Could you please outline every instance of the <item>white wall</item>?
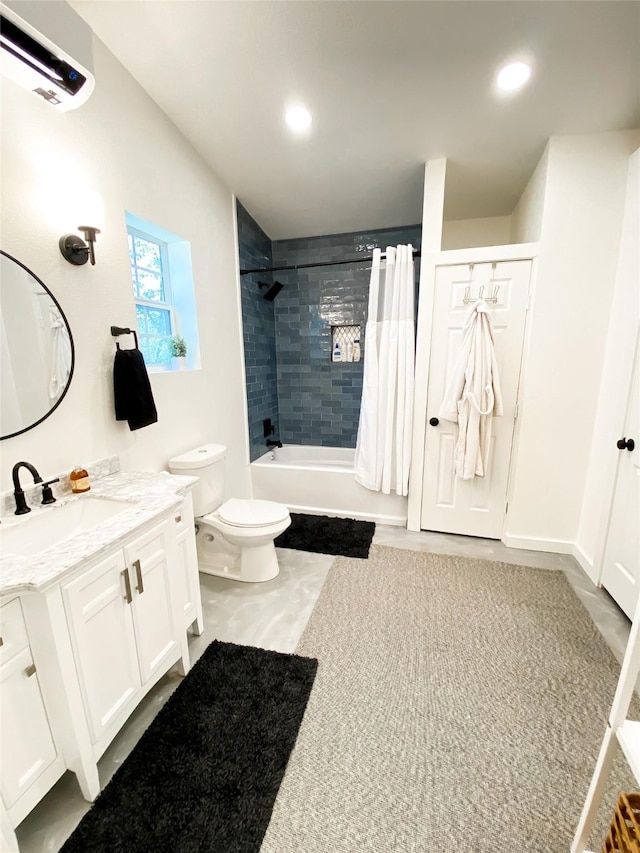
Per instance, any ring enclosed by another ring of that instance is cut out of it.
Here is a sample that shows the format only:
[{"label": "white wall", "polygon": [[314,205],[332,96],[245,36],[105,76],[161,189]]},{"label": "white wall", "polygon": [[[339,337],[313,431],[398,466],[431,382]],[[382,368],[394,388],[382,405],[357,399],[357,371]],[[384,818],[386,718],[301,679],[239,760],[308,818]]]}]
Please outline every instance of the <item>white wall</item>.
[{"label": "white wall", "polygon": [[547,146],[511,216],[511,243],[517,243],[538,242],[541,238],[544,206],[547,182],[549,154],[549,146]]},{"label": "white wall", "polygon": [[596,419],[577,540],[577,557],[594,582],[598,582],[605,542],[608,516],[620,452],[615,445],[616,439],[622,438],[640,319],[640,250],[638,239],[640,232],[640,149],[631,156],[629,163],[625,209],[616,280],[609,326]]},{"label": "white wall", "polygon": [[458,220],[451,220],[443,222],[442,250],[462,249],[460,248],[506,245],[511,242],[511,216],[497,216],[493,217]]},{"label": "white wall", "polygon": [[[25,264],[48,285],[59,300],[70,323],[76,347],[76,370],[69,393],[51,417],[33,430],[1,443],[0,489],[10,488],[11,467],[17,460],[29,460],[46,476],[115,453],[128,470],[160,470],[172,455],[209,440],[228,445],[227,484],[237,496],[249,495],[243,365],[233,201],[231,194],[154,103],[99,41],[94,39],[96,91],[86,105],[75,112],[60,113],[40,99],[9,81],[3,81],[2,114],[2,248]],[[160,422],[135,432],[114,419],[112,385],[114,342],[109,330],[110,324],[135,326],[134,298],[130,279],[124,211],[129,210],[191,241],[202,360],[202,370],[152,375],[151,380]],[[73,203],[74,194],[87,187],[103,196],[106,220],[96,246],[97,266],[72,267],[58,251],[58,237],[79,225]]]},{"label": "white wall", "polygon": [[628,158],[640,141],[637,131],[583,136],[555,137],[549,141],[546,186],[541,224],[541,247],[534,296],[531,306],[523,376],[523,404],[507,522],[506,544],[571,551],[576,541],[592,441],[615,278],[627,180]]},{"label": "white wall", "polygon": [[423,253],[439,251],[441,247],[443,223],[443,217],[446,175],[446,157],[425,162],[422,219],[422,240],[421,244]]}]

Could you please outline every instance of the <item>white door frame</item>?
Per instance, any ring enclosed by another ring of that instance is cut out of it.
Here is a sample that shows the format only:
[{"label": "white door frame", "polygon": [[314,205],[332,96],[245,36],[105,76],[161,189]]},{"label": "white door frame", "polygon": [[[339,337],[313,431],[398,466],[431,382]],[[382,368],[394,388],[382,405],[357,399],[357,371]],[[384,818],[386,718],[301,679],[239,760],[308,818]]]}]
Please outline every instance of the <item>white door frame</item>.
[{"label": "white door frame", "polygon": [[[450,250],[423,254],[421,258],[416,347],[416,362],[412,454],[409,483],[407,528],[412,531],[420,532],[422,505],[422,492],[424,461],[424,447],[426,435],[427,395],[434,316],[433,309],[437,268],[443,266],[525,260],[532,260],[532,276],[531,293],[533,298],[539,243],[525,243],[512,245]],[[516,421],[512,447],[512,461],[515,457],[513,450],[518,441],[520,417]],[[530,325],[528,321],[525,328],[525,352]],[[510,490],[512,478],[510,469],[508,494]],[[522,383],[519,390],[519,400],[522,393]],[[521,364],[521,382],[523,373]]]},{"label": "white door frame", "polygon": [[[640,295],[638,287],[638,177],[640,170],[640,148],[629,159],[628,181],[617,266],[609,316],[607,337],[603,358],[601,378],[588,471],[595,467],[595,477],[587,479],[587,492],[583,501],[580,524],[572,554],[595,585],[601,586],[610,517],[616,485],[619,456],[613,450],[616,440],[623,436],[636,349],[640,344]],[[584,524],[597,525],[596,538],[591,542],[585,532]],[[596,502],[602,509],[594,514],[593,507]],[[588,512],[588,522],[584,521],[585,505]]]},{"label": "white door frame", "polygon": [[[597,578],[595,582],[598,587],[602,587],[604,568],[604,561],[608,543],[612,516],[615,493],[618,484],[619,470],[624,451],[619,451],[611,468],[611,476],[604,487],[602,500],[605,510],[602,515],[600,525],[600,533],[594,560],[594,567]],[[616,412],[611,412],[612,435],[623,437],[630,412],[630,401],[632,397],[632,389],[633,373],[636,361],[640,354],[640,326],[638,326],[633,344],[633,354],[631,358],[623,361],[619,366],[621,377],[621,387],[626,389],[626,405]]]}]

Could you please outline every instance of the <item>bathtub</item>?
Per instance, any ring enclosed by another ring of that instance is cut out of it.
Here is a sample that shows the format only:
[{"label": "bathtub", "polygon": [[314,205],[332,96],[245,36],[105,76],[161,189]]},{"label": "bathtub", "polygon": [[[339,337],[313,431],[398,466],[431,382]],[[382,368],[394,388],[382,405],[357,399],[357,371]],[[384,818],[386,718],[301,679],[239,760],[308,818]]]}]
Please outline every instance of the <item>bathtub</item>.
[{"label": "bathtub", "polygon": [[407,514],[407,498],[398,496],[394,493],[387,495],[370,491],[359,484],[354,480],[354,465],[355,449],[286,445],[268,452],[250,465],[254,498],[275,501],[285,504],[294,512],[343,516],[397,526],[406,526]]}]

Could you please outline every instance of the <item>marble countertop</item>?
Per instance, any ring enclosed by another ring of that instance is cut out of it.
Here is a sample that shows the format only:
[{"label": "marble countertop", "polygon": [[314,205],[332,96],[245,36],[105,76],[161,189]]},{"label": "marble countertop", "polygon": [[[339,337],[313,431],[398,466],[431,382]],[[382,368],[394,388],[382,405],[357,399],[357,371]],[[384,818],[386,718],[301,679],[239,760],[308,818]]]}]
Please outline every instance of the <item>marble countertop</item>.
[{"label": "marble countertop", "polygon": [[[118,472],[94,481],[88,493],[60,498],[56,503],[46,507],[34,507],[28,515],[20,517],[4,516],[0,520],[0,595],[42,590],[79,568],[83,562],[106,553],[125,541],[129,536],[148,522],[177,507],[185,495],[197,481],[196,477],[169,474],[165,472],[151,473]],[[87,530],[81,532],[44,551],[28,556],[5,552],[2,541],[2,530],[18,525],[29,524],[29,520],[45,513],[51,514],[64,505],[82,500],[87,496],[97,499],[105,498],[123,503],[123,511]]]}]

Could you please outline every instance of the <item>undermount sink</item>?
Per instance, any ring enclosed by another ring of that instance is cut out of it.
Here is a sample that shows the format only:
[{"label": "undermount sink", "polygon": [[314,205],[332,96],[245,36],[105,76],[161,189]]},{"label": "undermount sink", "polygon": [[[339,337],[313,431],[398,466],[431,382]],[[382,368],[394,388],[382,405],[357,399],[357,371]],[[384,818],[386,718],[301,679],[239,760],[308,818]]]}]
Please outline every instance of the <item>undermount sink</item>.
[{"label": "undermount sink", "polygon": [[16,521],[0,524],[0,550],[5,553],[29,556],[39,553],[86,531],[124,511],[131,509],[131,504],[106,498],[100,498],[85,496],[61,505],[46,508],[30,514]]}]

